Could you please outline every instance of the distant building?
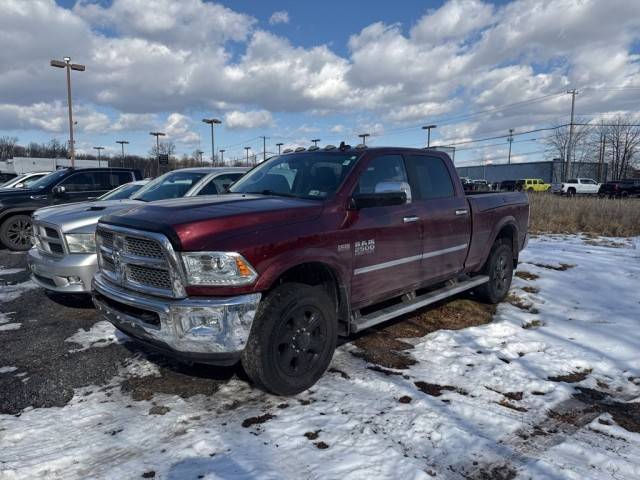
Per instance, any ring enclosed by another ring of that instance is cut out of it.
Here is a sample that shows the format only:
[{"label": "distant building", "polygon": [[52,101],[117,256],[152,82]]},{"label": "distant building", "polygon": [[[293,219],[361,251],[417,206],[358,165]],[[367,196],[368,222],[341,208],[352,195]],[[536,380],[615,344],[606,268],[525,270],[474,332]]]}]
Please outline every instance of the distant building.
[{"label": "distant building", "polygon": [[[15,158],[0,162],[0,173],[15,174],[34,172],[54,171],[60,168],[70,167],[71,163],[70,159],[64,158],[48,158],[26,157],[13,157]],[[87,160],[75,159],[75,168],[88,168],[102,166],[108,166],[108,160],[102,160],[100,166],[98,160]]]},{"label": "distant building", "polygon": [[[539,178],[548,183],[560,183],[562,174],[562,160],[558,159],[551,161],[503,164],[496,164],[469,166],[462,166],[456,167],[459,176],[474,179],[484,179],[491,183],[506,180],[515,180],[529,178]],[[578,177],[590,178],[598,181],[607,181],[607,165],[596,162],[577,162],[572,164],[571,171],[571,177],[575,178]]]}]

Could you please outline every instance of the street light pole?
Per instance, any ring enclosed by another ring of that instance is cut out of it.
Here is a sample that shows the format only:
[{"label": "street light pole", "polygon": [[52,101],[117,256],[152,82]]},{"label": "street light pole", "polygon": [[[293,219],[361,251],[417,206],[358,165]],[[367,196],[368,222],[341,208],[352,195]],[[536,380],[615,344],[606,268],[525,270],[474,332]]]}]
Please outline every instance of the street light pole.
[{"label": "street light pole", "polygon": [[212,154],[211,157],[212,163],[212,167],[215,163],[215,151],[214,130],[214,126],[215,124],[219,124],[223,123],[219,119],[215,118],[210,118],[208,119],[206,118],[201,120],[203,122],[210,125],[211,129],[211,150]]},{"label": "street light pole", "polygon": [[159,136],[163,136],[167,135],[163,132],[150,132],[150,136],[151,135],[156,137],[156,148],[157,168],[157,172],[156,172],[159,176],[160,171],[159,154],[160,156],[159,147]]},{"label": "street light pole", "polygon": [[86,69],[85,65],[77,64],[71,64],[71,57],[64,57],[63,61],[55,60],[51,60],[50,65],[57,68],[66,68],[68,104],[69,129],[70,133],[69,148],[71,163],[71,167],[74,168],[75,164],[75,153],[73,133],[72,101],[71,88],[71,77],[70,70],[83,71]]},{"label": "street light pole", "polygon": [[514,129],[509,129],[509,135],[508,140],[509,144],[508,163],[509,165],[511,162],[511,154],[513,139],[513,135]]},{"label": "street light pole", "polygon": [[362,133],[364,134],[359,134],[358,137],[362,139],[362,144],[365,145],[366,145],[366,138],[370,136],[370,134],[368,133]]},{"label": "street light pole", "polygon": [[314,139],[310,140],[314,143],[314,147],[317,147],[317,143],[322,139]]},{"label": "street light pole", "polygon": [[281,142],[280,143],[276,143],[276,145],[278,148],[278,154],[281,154],[281,147],[285,144]]},{"label": "street light pole", "polygon": [[428,125],[422,126],[422,127],[423,130],[427,130],[428,137],[427,142],[427,148],[431,147],[430,146],[430,142],[431,130],[437,128],[437,125],[431,124],[433,125]]},{"label": "street light pole", "polygon": [[124,145],[129,143],[128,141],[121,140],[115,142],[121,145],[122,153],[122,165],[120,166],[124,167],[125,165],[125,158]]},{"label": "street light pole", "polygon": [[101,150],[102,150],[106,147],[100,146],[94,146],[93,149],[96,149],[98,152],[98,167],[102,166],[101,165]]},{"label": "street light pole", "polygon": [[246,166],[249,166],[249,150],[252,148],[248,146],[244,147],[244,148],[246,151]]},{"label": "street light pole", "polygon": [[226,150],[224,149],[220,149],[219,151],[221,155],[221,163],[223,167],[224,165],[224,153]]}]

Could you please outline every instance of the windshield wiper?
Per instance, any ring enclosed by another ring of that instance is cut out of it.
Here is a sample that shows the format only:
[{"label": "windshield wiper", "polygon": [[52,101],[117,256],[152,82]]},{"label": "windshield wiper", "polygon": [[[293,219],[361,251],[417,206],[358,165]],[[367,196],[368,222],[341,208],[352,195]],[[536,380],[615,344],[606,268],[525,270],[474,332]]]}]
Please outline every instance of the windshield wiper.
[{"label": "windshield wiper", "polygon": [[277,192],[273,190],[265,189],[266,190],[250,192],[246,192],[244,193],[251,194],[269,195],[272,196],[292,197],[296,198],[296,195],[290,194],[292,193]]}]

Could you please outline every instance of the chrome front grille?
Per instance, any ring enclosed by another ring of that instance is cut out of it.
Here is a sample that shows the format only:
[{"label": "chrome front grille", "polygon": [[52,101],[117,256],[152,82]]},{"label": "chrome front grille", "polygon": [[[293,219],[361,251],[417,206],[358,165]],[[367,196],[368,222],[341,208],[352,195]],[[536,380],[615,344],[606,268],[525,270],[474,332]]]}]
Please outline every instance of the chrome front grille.
[{"label": "chrome front grille", "polygon": [[126,228],[99,224],[96,233],[96,237],[100,270],[110,281],[124,287],[150,294],[169,297],[181,297],[185,296],[183,284],[181,280],[180,269],[176,254],[165,236],[157,233],[134,230]]},{"label": "chrome front grille", "polygon": [[33,222],[32,227],[37,246],[40,251],[46,254],[62,257],[65,253],[64,240],[62,235],[57,227],[53,225],[45,224],[38,222]]}]

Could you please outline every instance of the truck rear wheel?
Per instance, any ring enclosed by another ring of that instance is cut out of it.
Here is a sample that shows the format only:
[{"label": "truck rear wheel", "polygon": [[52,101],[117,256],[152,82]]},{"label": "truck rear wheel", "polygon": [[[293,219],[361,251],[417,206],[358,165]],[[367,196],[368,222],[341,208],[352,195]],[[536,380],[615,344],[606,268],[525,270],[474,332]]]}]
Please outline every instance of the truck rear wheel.
[{"label": "truck rear wheel", "polygon": [[498,240],[492,248],[482,273],[489,276],[488,282],[475,289],[475,294],[482,300],[494,304],[501,302],[506,297],[512,282],[513,272],[513,254],[511,244],[504,240]]},{"label": "truck rear wheel", "polygon": [[0,227],[0,242],[9,249],[15,251],[23,251],[28,250],[31,246],[31,217],[28,215],[20,214],[11,216],[4,221]]},{"label": "truck rear wheel", "polygon": [[242,365],[249,378],[260,387],[269,392],[280,395],[291,395],[299,393],[311,387],[322,376],[329,365],[336,347],[337,335],[337,327],[333,302],[321,288],[298,283],[286,283],[277,287],[260,303],[247,344],[242,354]]}]

